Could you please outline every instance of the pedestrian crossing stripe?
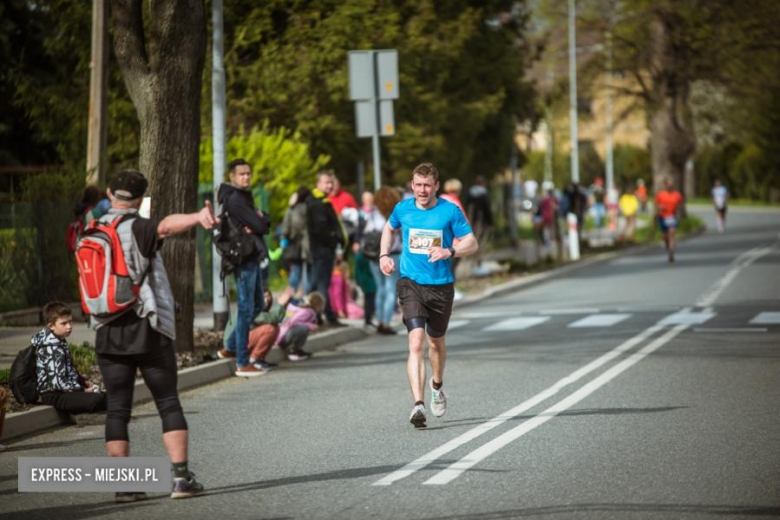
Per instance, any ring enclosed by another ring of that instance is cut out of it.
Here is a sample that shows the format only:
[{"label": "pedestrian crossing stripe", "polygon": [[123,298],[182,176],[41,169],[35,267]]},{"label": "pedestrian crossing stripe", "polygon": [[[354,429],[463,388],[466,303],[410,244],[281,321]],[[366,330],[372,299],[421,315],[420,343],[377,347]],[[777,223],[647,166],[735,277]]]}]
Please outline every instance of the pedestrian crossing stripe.
[{"label": "pedestrian crossing stripe", "polygon": [[572,323],[567,326],[570,328],[584,328],[607,327],[615,325],[631,317],[631,314],[593,314]]},{"label": "pedestrian crossing stripe", "polygon": [[752,319],[749,323],[752,324],[780,324],[780,312],[761,312]]},{"label": "pedestrian crossing stripe", "polygon": [[688,324],[695,325],[702,324],[708,321],[717,314],[708,312],[695,313],[684,311],[670,315],[658,322],[661,325],[677,325]]},{"label": "pedestrian crossing stripe", "polygon": [[550,317],[544,316],[546,317],[519,317],[507,319],[487,327],[482,330],[486,331],[503,331],[524,330],[550,320]]}]

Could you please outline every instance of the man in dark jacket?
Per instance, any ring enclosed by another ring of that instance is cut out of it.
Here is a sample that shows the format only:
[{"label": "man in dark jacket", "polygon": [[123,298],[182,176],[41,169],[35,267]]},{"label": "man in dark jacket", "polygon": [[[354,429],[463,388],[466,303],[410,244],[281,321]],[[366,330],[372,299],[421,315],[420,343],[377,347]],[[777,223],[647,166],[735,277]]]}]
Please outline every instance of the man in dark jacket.
[{"label": "man in dark jacket", "polygon": [[328,197],[332,191],[334,186],[333,175],[329,172],[319,172],[316,187],[306,200],[307,208],[307,224],[312,260],[312,274],[308,281],[307,293],[316,290],[325,296],[326,302],[324,313],[326,318],[331,326],[342,326],[331,307],[328,296],[332,273],[338,249],[345,250],[347,243],[347,238],[345,230]]},{"label": "man in dark jacket", "polygon": [[263,282],[260,264],[267,256],[267,250],[262,236],[268,232],[270,227],[270,219],[260,211],[256,209],[252,195],[249,189],[251,181],[251,168],[244,159],[235,159],[229,163],[230,184],[224,183],[219,187],[218,198],[220,204],[231,220],[246,232],[252,235],[255,245],[255,252],[244,261],[234,272],[237,290],[238,310],[235,329],[229,337],[224,351],[219,352],[220,357],[236,357],[236,376],[249,377],[262,375],[263,371],[249,363],[249,355],[247,347],[252,318],[264,307]]}]

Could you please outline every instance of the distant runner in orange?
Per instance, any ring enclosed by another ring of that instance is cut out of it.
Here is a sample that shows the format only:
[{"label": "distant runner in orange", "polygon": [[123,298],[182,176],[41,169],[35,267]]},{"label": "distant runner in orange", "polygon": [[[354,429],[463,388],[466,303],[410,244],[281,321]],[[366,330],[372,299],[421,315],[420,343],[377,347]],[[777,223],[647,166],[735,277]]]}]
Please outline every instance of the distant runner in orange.
[{"label": "distant runner in orange", "polygon": [[678,210],[683,201],[683,197],[681,193],[674,188],[674,184],[671,178],[667,178],[664,182],[664,189],[658,192],[655,197],[656,214],[658,225],[663,235],[668,255],[668,261],[671,263],[675,261],[674,255],[676,230],[678,226]]}]

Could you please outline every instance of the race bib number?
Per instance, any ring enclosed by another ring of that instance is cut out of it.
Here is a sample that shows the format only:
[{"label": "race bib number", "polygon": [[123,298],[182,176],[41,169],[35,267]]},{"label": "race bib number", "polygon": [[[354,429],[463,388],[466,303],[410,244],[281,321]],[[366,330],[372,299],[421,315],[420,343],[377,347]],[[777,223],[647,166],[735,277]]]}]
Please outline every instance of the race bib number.
[{"label": "race bib number", "polygon": [[432,247],[442,247],[443,239],[443,232],[440,230],[409,229],[408,248],[410,253],[415,254],[421,254],[428,255]]}]

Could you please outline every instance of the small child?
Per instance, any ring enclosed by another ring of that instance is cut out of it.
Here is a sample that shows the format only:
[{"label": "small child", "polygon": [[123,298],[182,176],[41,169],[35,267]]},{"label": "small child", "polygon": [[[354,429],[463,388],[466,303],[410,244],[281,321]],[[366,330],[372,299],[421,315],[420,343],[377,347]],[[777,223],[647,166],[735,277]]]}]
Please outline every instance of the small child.
[{"label": "small child", "polygon": [[288,361],[302,361],[310,358],[311,354],[302,349],[308,337],[310,331],[318,330],[317,315],[325,309],[325,300],[323,295],[315,291],[306,296],[298,305],[288,304],[286,316],[281,326],[277,340],[277,344],[288,352]]},{"label": "small child", "polygon": [[272,371],[279,367],[275,364],[266,362],[265,358],[277,339],[281,324],[285,317],[287,307],[292,296],[292,289],[288,288],[279,298],[278,304],[274,304],[272,293],[268,290],[264,290],[264,309],[256,315],[253,321],[254,328],[249,332],[248,348],[250,355],[250,363],[265,373]]},{"label": "small child", "polygon": [[348,310],[349,280],[349,268],[347,263],[343,260],[337,260],[334,266],[331,278],[331,282],[329,288],[329,299],[333,312],[340,318],[346,318]]},{"label": "small child", "polygon": [[79,374],[73,362],[66,338],[71,334],[73,322],[71,309],[62,302],[52,302],[43,307],[47,326],[34,336],[31,341],[35,347],[36,361],[37,387],[42,404],[51,405],[56,409],[73,414],[86,413],[94,413],[106,410],[106,398],[97,386],[86,380]]}]

